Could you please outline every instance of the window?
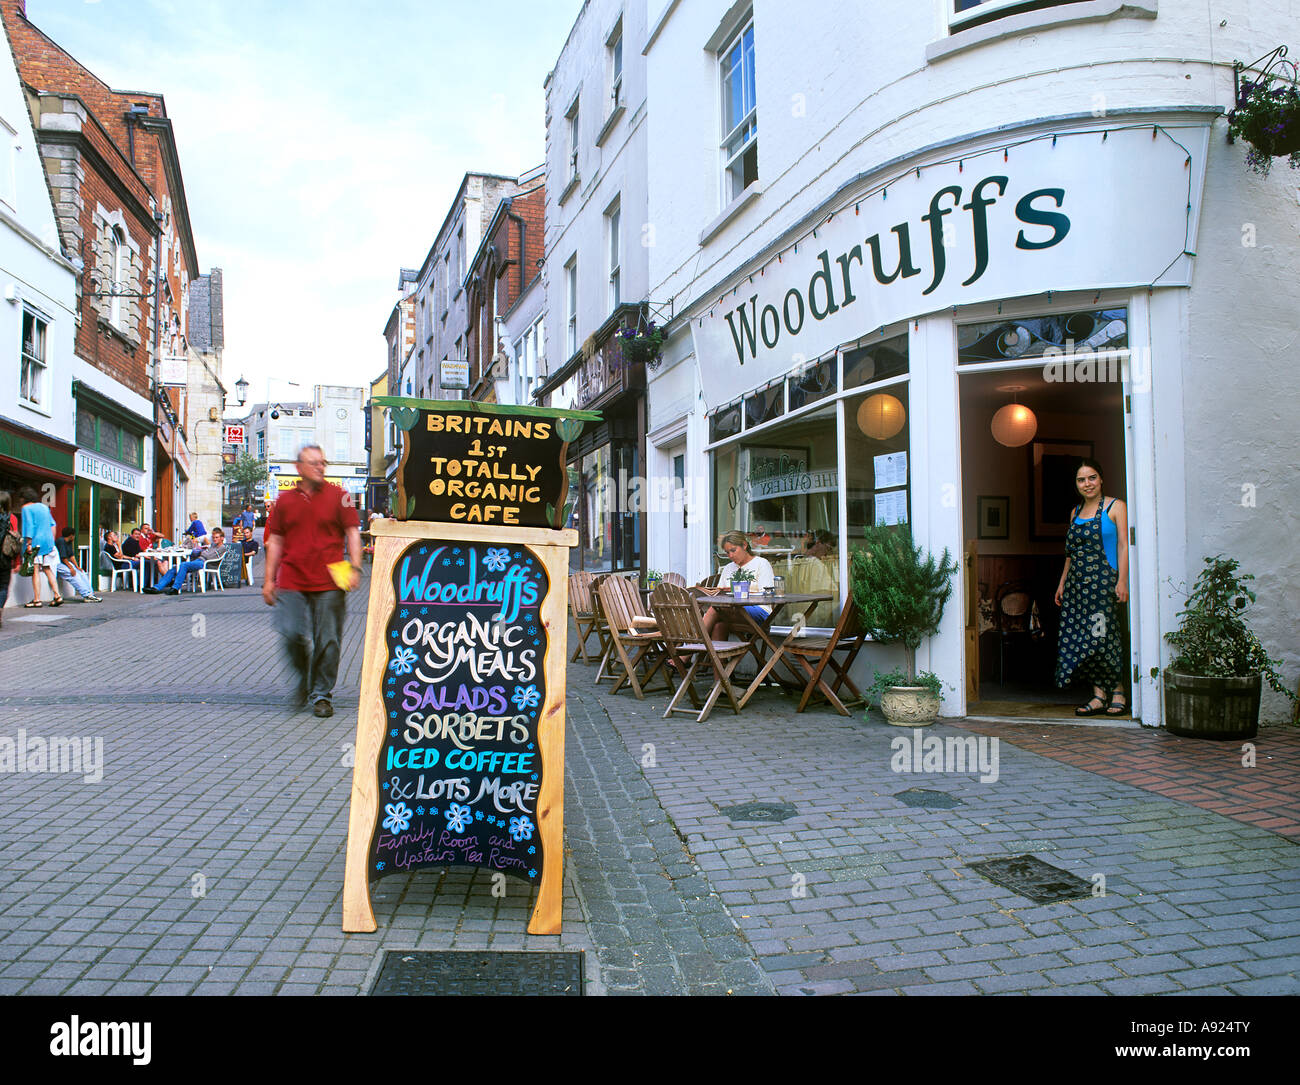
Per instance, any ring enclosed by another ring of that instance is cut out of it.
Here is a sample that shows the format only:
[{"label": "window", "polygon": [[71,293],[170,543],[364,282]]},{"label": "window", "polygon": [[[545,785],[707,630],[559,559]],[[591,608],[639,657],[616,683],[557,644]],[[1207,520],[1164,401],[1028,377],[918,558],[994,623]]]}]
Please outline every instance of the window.
[{"label": "window", "polygon": [[620,206],[617,199],[610,210],[606,212],[606,228],[609,241],[609,307],[612,312],[620,303],[621,255],[620,222]]},{"label": "window", "polygon": [[1051,7],[1080,2],[1080,0],[950,0],[949,28],[952,33],[1009,15]]},{"label": "window", "polygon": [[729,203],[758,179],[754,44],[754,29],[750,21],[719,54],[721,74],[723,139],[721,146],[723,166],[723,187],[724,203]]},{"label": "window", "polygon": [[609,113],[611,113],[624,104],[622,98],[623,58],[623,24],[621,16],[607,42],[607,57],[610,76],[611,98]]},{"label": "window", "polygon": [[568,156],[569,160],[568,179],[569,183],[575,182],[578,178],[578,153],[580,144],[579,125],[579,100],[576,96],[566,116],[568,135]]},{"label": "window", "polygon": [[25,307],[23,313],[22,343],[19,399],[28,405],[45,409],[46,348],[47,322]]},{"label": "window", "polygon": [[457,249],[458,265],[457,281],[458,291],[463,285],[466,272],[466,254],[464,226],[463,225],[458,229],[456,244]]},{"label": "window", "polygon": [[84,406],[78,405],[76,419],[76,439],[78,448],[103,455],[138,468],[143,467],[143,441],[140,434],[99,416]]},{"label": "window", "polygon": [[333,457],[336,462],[346,462],[350,459],[349,452],[349,433],[345,430],[337,430],[334,435],[334,442]]},{"label": "window", "polygon": [[571,357],[578,351],[577,324],[577,279],[576,254],[565,266],[566,292],[566,357]]},{"label": "window", "polygon": [[266,459],[265,446],[266,435],[265,431],[259,431],[257,435],[257,455],[259,459]]},{"label": "window", "polygon": [[120,227],[113,226],[109,238],[111,287],[112,295],[109,300],[109,323],[121,329],[123,313],[123,299],[120,294],[128,287],[129,254],[124,234]]}]

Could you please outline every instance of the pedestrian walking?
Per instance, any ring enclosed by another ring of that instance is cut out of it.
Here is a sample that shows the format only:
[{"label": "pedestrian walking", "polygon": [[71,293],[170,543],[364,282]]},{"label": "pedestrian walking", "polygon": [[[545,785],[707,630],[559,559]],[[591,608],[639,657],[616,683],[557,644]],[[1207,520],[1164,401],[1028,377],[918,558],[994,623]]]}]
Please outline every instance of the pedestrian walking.
[{"label": "pedestrian walking", "polygon": [[1071,515],[1066,541],[1066,560],[1054,599],[1061,611],[1056,685],[1062,689],[1076,676],[1092,681],[1093,697],[1075,710],[1075,716],[1123,715],[1128,709],[1123,677],[1122,644],[1119,606],[1128,601],[1128,530],[1126,506],[1122,500],[1104,498],[1101,467],[1095,460],[1084,458],[1076,470],[1076,487],[1081,499]]},{"label": "pedestrian walking", "polygon": [[58,590],[55,569],[58,562],[58,556],[55,544],[55,522],[49,508],[37,499],[37,493],[29,487],[24,487],[18,495],[22,503],[21,518],[21,534],[24,540],[24,551],[31,556],[33,563],[32,570],[33,600],[24,605],[29,608],[44,606],[40,600],[40,578],[43,574],[49,582],[52,595],[51,608],[63,605],[63,599]]},{"label": "pedestrian walking", "polygon": [[12,572],[16,561],[22,552],[20,529],[16,518],[11,511],[11,494],[7,491],[0,491],[0,622],[2,622],[3,608],[7,600]]},{"label": "pedestrian walking", "polygon": [[346,595],[337,585],[328,566],[346,559],[352,566],[348,590],[356,587],[360,580],[361,547],[358,517],[351,499],[339,486],[323,481],[327,462],[320,447],[313,444],[302,447],[297,460],[299,479],[295,487],[282,493],[269,514],[264,533],[266,560],[263,589],[264,601],[275,608],[274,622],[298,678],[298,703],[313,705],[316,717],[331,717],[333,688],[336,682]]}]

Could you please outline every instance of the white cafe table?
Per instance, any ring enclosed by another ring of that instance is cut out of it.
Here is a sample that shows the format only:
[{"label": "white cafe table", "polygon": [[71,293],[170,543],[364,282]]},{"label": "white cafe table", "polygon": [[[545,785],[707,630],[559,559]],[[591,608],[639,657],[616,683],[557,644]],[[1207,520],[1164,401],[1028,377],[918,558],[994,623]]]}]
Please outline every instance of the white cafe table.
[{"label": "white cafe table", "polygon": [[[142,551],[140,556],[149,560],[166,562],[170,572],[184,561],[189,559],[190,550],[186,548],[173,547],[167,549]],[[136,588],[138,592],[143,590],[144,582],[143,569],[141,575],[137,580]]]}]

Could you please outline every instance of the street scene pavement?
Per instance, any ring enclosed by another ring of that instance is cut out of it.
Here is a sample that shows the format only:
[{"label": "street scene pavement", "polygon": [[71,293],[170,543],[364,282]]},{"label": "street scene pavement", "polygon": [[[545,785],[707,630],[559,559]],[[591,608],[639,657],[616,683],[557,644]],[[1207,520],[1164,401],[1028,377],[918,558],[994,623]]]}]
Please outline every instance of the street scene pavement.
[{"label": "street scene pavement", "polygon": [[[765,689],[738,715],[720,706],[703,725],[686,716],[662,719],[667,694],[611,694],[588,663],[568,666],[563,934],[539,938],[526,933],[532,891],[510,878],[501,897],[485,872],[427,871],[371,883],[377,932],[343,934],[341,901],[367,583],[350,598],[334,718],[320,719],[292,704],[292,681],[258,588],[156,597],[114,592],[102,603],[5,614],[0,640],[0,737],[27,754],[4,769],[0,838],[0,990],[5,995],[357,995],[369,992],[385,950],[583,951],[587,994],[694,995],[1294,995],[1300,992],[1300,742],[1294,729],[1265,729],[1248,748],[1122,727],[940,722],[922,734],[818,706],[798,715],[795,698]],[[971,863],[1029,854],[1087,883],[1075,898],[1041,905],[983,876]],[[916,756],[932,738],[973,752],[962,765]]]}]

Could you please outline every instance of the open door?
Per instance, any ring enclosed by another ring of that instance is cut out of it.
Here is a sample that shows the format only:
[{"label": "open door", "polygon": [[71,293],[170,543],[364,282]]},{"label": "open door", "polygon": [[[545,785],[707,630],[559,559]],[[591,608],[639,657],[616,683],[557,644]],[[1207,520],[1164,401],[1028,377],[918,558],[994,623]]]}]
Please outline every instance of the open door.
[{"label": "open door", "polygon": [[978,542],[973,539],[967,539],[965,548],[964,565],[965,614],[965,652],[966,698],[968,705],[979,701],[980,660],[979,653],[979,595],[978,572]]}]

